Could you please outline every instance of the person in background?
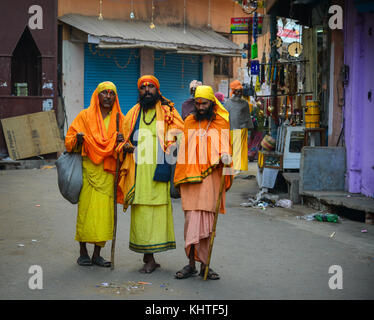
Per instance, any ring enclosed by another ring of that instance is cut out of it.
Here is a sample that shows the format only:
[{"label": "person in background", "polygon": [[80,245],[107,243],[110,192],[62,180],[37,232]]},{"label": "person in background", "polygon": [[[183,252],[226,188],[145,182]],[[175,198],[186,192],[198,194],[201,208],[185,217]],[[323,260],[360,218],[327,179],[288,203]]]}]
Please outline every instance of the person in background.
[{"label": "person in background", "polygon": [[194,111],[194,95],[195,91],[198,86],[202,85],[202,82],[201,82],[197,80],[192,80],[190,83],[190,91],[191,97],[185,101],[182,105],[182,119],[184,120],[190,113]]},{"label": "person in background", "polygon": [[230,123],[231,137],[233,148],[233,164],[236,175],[241,171],[248,171],[248,130],[254,129],[248,102],[242,98],[243,90],[243,86],[239,80],[235,80],[230,85],[232,96],[226,101],[225,106],[230,115]]},{"label": "person in background", "polygon": [[217,92],[216,91],[215,96],[222,105],[225,106],[224,101],[225,103],[225,97],[223,93],[221,92]]}]

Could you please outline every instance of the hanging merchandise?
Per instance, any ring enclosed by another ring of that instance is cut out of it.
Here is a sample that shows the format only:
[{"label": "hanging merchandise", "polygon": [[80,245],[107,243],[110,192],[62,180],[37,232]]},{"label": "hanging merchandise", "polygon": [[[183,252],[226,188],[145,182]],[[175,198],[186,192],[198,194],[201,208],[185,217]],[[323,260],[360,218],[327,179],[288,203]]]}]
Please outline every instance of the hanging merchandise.
[{"label": "hanging merchandise", "polygon": [[258,60],[252,60],[251,63],[251,75],[259,75],[260,69],[260,65]]},{"label": "hanging merchandise", "polygon": [[258,23],[257,12],[254,13],[253,22],[253,43],[251,47],[251,59],[256,59],[258,56],[257,37],[258,31]]},{"label": "hanging merchandise", "polygon": [[102,9],[102,5],[103,1],[101,0],[99,0],[99,13],[98,20],[102,21],[103,20]]},{"label": "hanging merchandise", "polygon": [[270,64],[267,68],[267,84],[269,85],[271,84],[271,80],[273,68]]},{"label": "hanging merchandise", "polygon": [[261,91],[261,85],[260,83],[259,76],[256,77],[255,92],[257,92]]},{"label": "hanging merchandise", "polygon": [[296,65],[290,64],[289,64],[287,69],[288,79],[289,93],[291,94],[295,94],[297,91],[297,69]]},{"label": "hanging merchandise", "polygon": [[252,80],[252,76],[251,75],[251,79],[250,86],[248,91],[248,93],[249,91],[248,96],[254,96],[255,94],[255,93]]},{"label": "hanging merchandise", "polygon": [[264,45],[264,47],[261,63],[261,68],[260,73],[261,81],[260,79],[261,84],[265,82],[266,77],[265,76],[265,72],[266,56],[265,51],[266,47]]},{"label": "hanging merchandise", "polygon": [[153,29],[155,28],[154,19],[154,10],[155,8],[153,0],[152,1],[152,12],[151,10],[152,14],[151,19],[151,23],[149,27],[151,28],[149,29]]},{"label": "hanging merchandise", "polygon": [[280,87],[284,87],[285,86],[285,82],[284,65],[281,65],[281,66],[279,70],[279,85]]},{"label": "hanging merchandise", "polygon": [[253,43],[251,46],[251,59],[256,59],[258,56],[258,50],[257,43]]}]

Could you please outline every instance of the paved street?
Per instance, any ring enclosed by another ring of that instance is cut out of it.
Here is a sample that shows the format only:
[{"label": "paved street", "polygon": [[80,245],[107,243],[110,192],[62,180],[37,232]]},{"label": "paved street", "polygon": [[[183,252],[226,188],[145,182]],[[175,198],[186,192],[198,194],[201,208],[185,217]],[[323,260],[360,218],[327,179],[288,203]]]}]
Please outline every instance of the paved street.
[{"label": "paved street", "polygon": [[[183,230],[184,219],[179,200],[173,200],[175,230],[177,249],[155,255],[161,267],[152,274],[142,275],[137,271],[142,265],[142,255],[133,252],[128,249],[130,218],[129,212],[122,214],[122,207],[118,206],[119,212],[115,270],[94,267],[80,267],[76,262],[79,252],[78,242],[74,241],[75,231],[76,207],[63,199],[58,190],[56,168],[48,169],[16,170],[0,171],[0,299],[198,299],[374,299],[374,226],[345,219],[339,224],[309,221],[295,218],[316,211],[310,208],[296,205],[293,209],[271,208],[264,210],[240,207],[240,203],[246,202],[248,196],[257,193],[256,179],[236,178],[227,198],[228,213],[219,217],[211,265],[221,276],[221,280],[205,282],[198,276],[182,280],[174,280],[174,273],[187,263],[184,251]],[[43,290],[31,290],[28,285],[31,275],[28,271],[31,265],[40,265],[43,271]],[[340,265],[343,271],[343,289],[329,289],[329,268],[333,265]],[[145,281],[144,290],[130,292],[122,288],[118,289],[98,287],[101,283],[114,283],[120,286],[129,282]],[[110,241],[101,252],[105,259],[110,259]]]}]

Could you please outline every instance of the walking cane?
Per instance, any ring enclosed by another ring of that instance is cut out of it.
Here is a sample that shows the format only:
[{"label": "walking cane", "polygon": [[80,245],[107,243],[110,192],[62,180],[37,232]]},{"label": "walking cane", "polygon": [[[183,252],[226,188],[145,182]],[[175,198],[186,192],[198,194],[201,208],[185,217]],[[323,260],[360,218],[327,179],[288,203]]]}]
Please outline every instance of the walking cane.
[{"label": "walking cane", "polygon": [[[114,222],[113,235],[111,251],[111,270],[115,269],[114,268],[114,261],[115,245],[116,241],[117,221],[117,189],[118,183],[119,163],[119,154],[117,154],[116,164],[116,168],[114,184]],[[116,128],[117,134],[119,131],[119,113],[117,113],[116,116]]]},{"label": "walking cane", "polygon": [[210,241],[208,258],[207,263],[205,268],[204,279],[204,280],[208,280],[207,279],[211,257],[213,246],[215,236],[216,232],[216,228],[219,212],[220,205],[221,203],[222,195],[225,183],[225,177],[223,167],[222,170],[222,174],[220,183],[220,187],[218,199],[216,204],[213,228]]}]

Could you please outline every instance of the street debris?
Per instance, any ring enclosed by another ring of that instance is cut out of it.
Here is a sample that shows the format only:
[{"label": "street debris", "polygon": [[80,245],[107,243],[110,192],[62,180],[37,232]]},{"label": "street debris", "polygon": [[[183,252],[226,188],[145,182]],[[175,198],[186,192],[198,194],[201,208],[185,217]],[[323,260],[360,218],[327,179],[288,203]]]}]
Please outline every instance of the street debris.
[{"label": "street debris", "polygon": [[259,192],[258,192],[255,198],[250,197],[249,199],[248,197],[248,202],[242,203],[241,202],[240,206],[247,207],[259,208],[265,211],[267,207],[274,207],[276,206],[276,202],[279,198],[279,196],[277,195],[266,194],[266,190],[263,189]]},{"label": "street debris", "polygon": [[257,178],[253,175],[239,175],[235,176],[235,179],[252,179]]},{"label": "street debris", "polygon": [[275,204],[277,207],[290,208],[292,207],[292,201],[288,199],[282,199],[277,201],[276,202]]},{"label": "street debris", "polygon": [[362,229],[361,232],[362,233],[367,233],[367,230],[366,229]]},{"label": "street debris", "polygon": [[341,220],[338,215],[329,213],[316,212],[318,213],[309,214],[302,216],[298,216],[295,218],[310,221],[316,220],[320,222],[330,222],[337,223]]},{"label": "street debris", "polygon": [[24,244],[18,244],[18,247],[24,247]]},{"label": "street debris", "polygon": [[45,169],[51,169],[56,167],[53,165],[45,165],[40,168],[40,169],[44,170]]},{"label": "street debris", "polygon": [[330,238],[333,238],[335,236],[336,232],[333,232],[330,236]]},{"label": "street debris", "polygon": [[160,286],[160,288],[162,288],[166,291],[172,292],[175,290],[170,288],[169,287],[169,283],[162,283]]},{"label": "street debris", "polygon": [[34,206],[36,207],[40,207],[42,205],[38,204],[36,205]]},{"label": "street debris", "polygon": [[141,281],[136,282],[132,281],[127,282],[120,284],[118,284],[114,282],[104,282],[98,285],[95,286],[98,288],[103,288],[106,290],[103,292],[109,292],[115,294],[119,294],[123,293],[132,294],[144,292],[145,288],[145,286],[150,285],[153,283]]},{"label": "street debris", "polygon": [[302,219],[307,221],[311,221],[314,220],[314,214],[306,214],[308,215],[300,216],[295,217],[298,219]]}]

